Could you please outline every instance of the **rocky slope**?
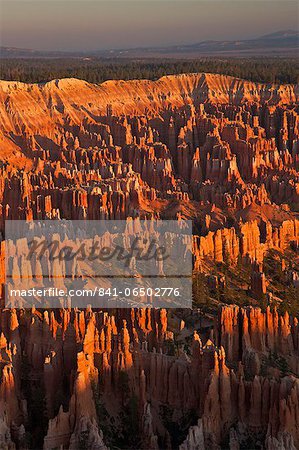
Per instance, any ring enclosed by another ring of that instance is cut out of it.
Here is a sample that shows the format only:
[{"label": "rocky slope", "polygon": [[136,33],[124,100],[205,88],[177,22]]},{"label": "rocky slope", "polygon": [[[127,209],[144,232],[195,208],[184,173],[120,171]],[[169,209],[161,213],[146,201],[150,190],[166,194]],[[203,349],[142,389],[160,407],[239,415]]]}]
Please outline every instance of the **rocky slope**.
[{"label": "rocky slope", "polygon": [[[280,316],[269,308],[263,314],[259,308],[243,308],[223,306],[219,310],[214,326],[193,331],[182,323],[175,325],[165,310],[119,310],[116,315],[99,312],[68,310],[47,312],[5,310],[1,312],[1,354],[2,376],[1,384],[2,446],[15,449],[13,441],[21,448],[26,448],[26,440],[50,450],[62,446],[77,449],[85,440],[88,448],[105,449],[105,435],[116,424],[119,442],[125,434],[122,411],[130,411],[132,398],[136,402],[130,418],[140,448],[175,448],[181,433],[187,433],[186,441],[180,444],[180,449],[216,448],[227,439],[230,448],[251,448],[258,436],[268,450],[275,448],[295,449],[299,442],[298,414],[299,394],[298,321],[286,315]],[[191,429],[186,428],[183,422],[184,417],[190,417]],[[180,340],[186,333],[192,333],[187,341]],[[174,422],[177,428],[177,435],[171,432]],[[174,346],[175,352],[170,355],[169,346]],[[270,359],[275,350],[277,359]],[[200,318],[193,312],[193,318]],[[31,432],[25,435],[26,428]]]},{"label": "rocky slope", "polygon": [[[104,449],[110,446],[151,449],[255,448],[292,450],[299,446],[298,349],[299,341],[296,299],[299,282],[299,133],[298,86],[262,85],[228,77],[208,74],[164,77],[157,81],[106,82],[99,86],[72,79],[52,81],[39,86],[0,81],[0,230],[3,234],[6,219],[125,219],[129,217],[186,218],[193,220],[193,249],[196,304],[204,305],[204,311],[122,310],[108,312],[87,310],[19,311],[2,309],[0,316],[0,391],[0,446],[7,448],[85,448]],[[5,245],[2,240],[0,248],[0,288],[3,302]],[[225,306],[229,301],[251,306]],[[19,272],[27,270],[19,258]]]},{"label": "rocky slope", "polygon": [[209,74],[193,74],[192,75],[166,76],[154,82],[144,80],[128,81],[108,81],[100,85],[93,85],[81,80],[73,79],[54,80],[41,85],[1,81],[0,86],[0,93],[1,107],[0,111],[1,143],[12,148],[16,143],[10,133],[15,135],[26,134],[46,135],[49,139],[53,139],[59,126],[70,122],[79,126],[83,120],[93,122],[108,114],[127,114],[131,116],[143,114],[154,116],[163,111],[188,105],[198,107],[201,103],[241,105],[247,102],[251,103],[256,102],[263,105],[276,105],[293,104],[298,101],[299,92],[298,86],[286,85],[264,85],[221,75]]}]

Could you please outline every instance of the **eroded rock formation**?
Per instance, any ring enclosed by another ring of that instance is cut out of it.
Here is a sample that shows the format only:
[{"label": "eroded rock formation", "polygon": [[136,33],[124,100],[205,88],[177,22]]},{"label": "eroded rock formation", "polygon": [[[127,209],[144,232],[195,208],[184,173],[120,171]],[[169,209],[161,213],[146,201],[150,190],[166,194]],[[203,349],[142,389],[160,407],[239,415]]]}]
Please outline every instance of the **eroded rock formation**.
[{"label": "eroded rock formation", "polygon": [[[171,412],[172,420],[180,420],[191,412],[200,420],[191,427],[180,449],[217,448],[229,435],[231,441],[241,444],[257,436],[262,436],[267,446],[283,440],[297,446],[299,442],[298,413],[299,404],[298,363],[298,321],[287,316],[279,316],[275,310],[264,313],[258,308],[249,307],[244,309],[234,306],[219,307],[218,319],[213,327],[217,342],[212,342],[205,333],[196,333],[186,347],[179,346],[173,355],[169,354],[169,345],[175,345],[176,341],[168,323],[166,311],[144,310],[119,310],[116,316],[101,312],[64,310],[49,312],[2,310],[1,315],[2,357],[1,398],[2,441],[21,445],[27,418],[32,400],[24,387],[24,381],[32,386],[40,381],[46,402],[44,414],[47,422],[44,437],[44,449],[56,448],[62,445],[78,449],[83,438],[91,448],[106,449],[100,423],[106,420],[99,411],[99,397],[106,406],[109,416],[117,418],[122,406],[126,405],[126,396],[137,398],[136,420],[140,422],[140,438],[145,448],[158,448],[158,440],[166,445],[169,438],[164,408]],[[273,366],[269,358],[275,349],[278,358],[284,358],[285,367]],[[24,369],[18,369],[21,358]],[[189,330],[183,327],[180,334]]]},{"label": "eroded rock formation", "polygon": [[[215,291],[222,289],[225,303],[227,275],[215,274],[215,267],[222,265],[232,270],[241,265],[249,267],[250,275],[246,288],[255,302],[272,299],[272,304],[263,311],[258,307],[220,306],[216,318],[194,311],[191,315],[150,309],[109,311],[47,310],[0,310],[0,446],[7,448],[91,448],[103,450],[111,445],[122,446],[130,433],[132,448],[220,449],[224,444],[233,450],[254,447],[258,441],[266,449],[292,450],[299,447],[298,320],[287,313],[280,314],[269,291],[264,265],[268,253],[274,250],[285,256],[280,262],[282,275],[295,286],[298,276],[295,258],[299,240],[299,135],[298,86],[261,85],[211,73],[165,77],[157,81],[106,82],[99,86],[72,79],[56,80],[40,85],[0,82],[0,231],[3,235],[6,221],[10,219],[124,219],[131,217],[193,220],[193,242],[194,272],[210,273],[209,283]],[[5,244],[2,240],[0,247],[0,294],[3,301]],[[20,257],[14,270],[30,275],[30,269]],[[16,242],[16,254],[26,243]]]}]

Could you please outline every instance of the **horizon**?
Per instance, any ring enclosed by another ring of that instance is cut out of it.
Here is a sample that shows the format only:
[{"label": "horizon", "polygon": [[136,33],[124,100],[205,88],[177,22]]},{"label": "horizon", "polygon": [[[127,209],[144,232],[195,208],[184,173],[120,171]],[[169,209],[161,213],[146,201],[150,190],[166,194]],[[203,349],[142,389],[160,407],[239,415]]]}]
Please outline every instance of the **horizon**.
[{"label": "horizon", "polygon": [[1,25],[0,44],[4,47],[33,50],[43,52],[53,51],[60,52],[87,52],[186,45],[207,41],[240,40],[255,39],[265,35],[287,30],[298,31],[298,1],[244,0],[233,1],[229,0],[198,1],[148,0],[139,2],[133,1],[86,1],[82,2],[70,0],[57,1],[43,0],[1,0]]},{"label": "horizon", "polygon": [[[168,45],[154,46],[145,46],[131,47],[123,48],[125,47],[113,48],[109,48],[89,50],[59,50],[55,49],[47,50],[40,50],[36,48],[22,47],[18,47],[7,45],[1,45],[0,48],[12,49],[28,51],[33,51],[43,53],[59,52],[64,53],[82,54],[86,53],[86,54],[94,52],[94,53],[99,52],[111,52],[116,51],[140,49],[140,50],[144,49],[155,48],[168,48],[175,47],[180,45],[184,46],[193,45],[199,44],[205,42],[217,42],[217,40],[205,39],[197,42],[192,42],[185,44],[181,44],[173,43]],[[282,30],[274,30],[268,33],[250,38],[247,40],[253,40],[269,36],[273,34],[280,33],[288,33],[286,32],[298,33],[299,37],[299,31],[290,29],[284,29]],[[240,41],[245,39],[239,38],[240,39],[235,39],[236,41],[240,40]]]}]

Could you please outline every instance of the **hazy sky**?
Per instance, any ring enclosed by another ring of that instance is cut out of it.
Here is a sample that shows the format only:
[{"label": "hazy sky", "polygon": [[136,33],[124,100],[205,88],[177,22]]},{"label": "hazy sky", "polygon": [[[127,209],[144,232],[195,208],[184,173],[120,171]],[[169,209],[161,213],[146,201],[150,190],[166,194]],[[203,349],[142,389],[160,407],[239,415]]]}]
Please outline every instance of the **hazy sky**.
[{"label": "hazy sky", "polygon": [[211,0],[207,1],[197,0],[192,1],[180,0],[175,1],[167,0],[106,1],[98,0],[90,1],[56,0],[0,0],[0,13],[1,45],[42,50],[89,50],[189,43],[193,43],[210,39],[245,39],[284,29],[298,29],[298,1],[276,0]]}]

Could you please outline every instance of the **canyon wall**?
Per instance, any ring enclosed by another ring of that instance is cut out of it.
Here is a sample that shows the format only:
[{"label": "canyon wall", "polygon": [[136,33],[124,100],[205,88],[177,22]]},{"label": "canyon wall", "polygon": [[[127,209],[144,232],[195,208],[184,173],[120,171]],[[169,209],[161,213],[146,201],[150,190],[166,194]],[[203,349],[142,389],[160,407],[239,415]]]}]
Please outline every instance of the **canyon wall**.
[{"label": "canyon wall", "polygon": [[[192,428],[189,432],[194,449],[201,441],[204,448],[217,448],[228,435],[231,442],[244,445],[253,436],[261,435],[267,449],[275,448],[274,443],[282,441],[285,449],[295,448],[299,443],[298,411],[299,405],[298,358],[299,336],[298,320],[269,309],[264,313],[258,308],[249,307],[223,306],[219,308],[218,317],[208,333],[195,331],[187,347],[178,347],[172,357],[167,350],[170,344],[175,344],[174,331],[165,310],[119,310],[117,314],[77,310],[45,311],[41,313],[36,310],[27,311],[3,310],[1,314],[1,423],[6,432],[2,436],[6,445],[13,446],[11,439],[20,444],[23,438],[24,430],[32,400],[23,385],[41,383],[46,408],[43,413],[47,419],[43,445],[46,450],[64,445],[77,449],[83,435],[91,448],[105,448],[96,402],[98,390],[106,401],[109,414],[116,416],[122,401],[123,373],[127,374],[127,390],[138,398],[138,418],[145,428],[142,432],[143,446],[151,442],[152,448],[157,448],[157,435],[167,448],[168,431],[163,421],[162,406],[169,408],[177,419],[193,411],[199,419],[200,430]],[[67,392],[64,407],[58,403],[61,391]],[[276,351],[276,360],[271,361],[271,354]],[[192,331],[183,326],[180,333]],[[276,361],[285,361],[285,366],[279,366]]]},{"label": "canyon wall", "polygon": [[[269,450],[294,450],[299,447],[298,356],[299,338],[297,318],[277,311],[283,300],[269,291],[264,269],[266,258],[273,251],[277,253],[284,286],[296,287],[298,279],[299,218],[299,138],[298,85],[265,85],[213,74],[191,74],[164,77],[156,81],[110,81],[96,86],[81,80],[68,79],[33,85],[0,81],[0,295],[3,307],[5,243],[5,224],[7,220],[58,219],[85,220],[143,218],[193,220],[194,274],[203,273],[216,292],[205,309],[184,312],[148,309],[102,311],[57,309],[49,310],[0,310],[0,447],[11,449],[42,448],[83,448],[106,449],[110,445],[126,445],[126,427],[135,440],[131,448],[196,450],[228,448],[232,450],[260,447]],[[225,305],[228,294],[227,286],[236,283],[232,276],[245,269],[250,271],[250,286],[239,286],[252,306]],[[18,270],[24,274],[28,268],[19,257]],[[268,295],[263,311],[255,305]],[[16,242],[16,254],[23,243]],[[112,441],[118,434],[120,442]]]}]

